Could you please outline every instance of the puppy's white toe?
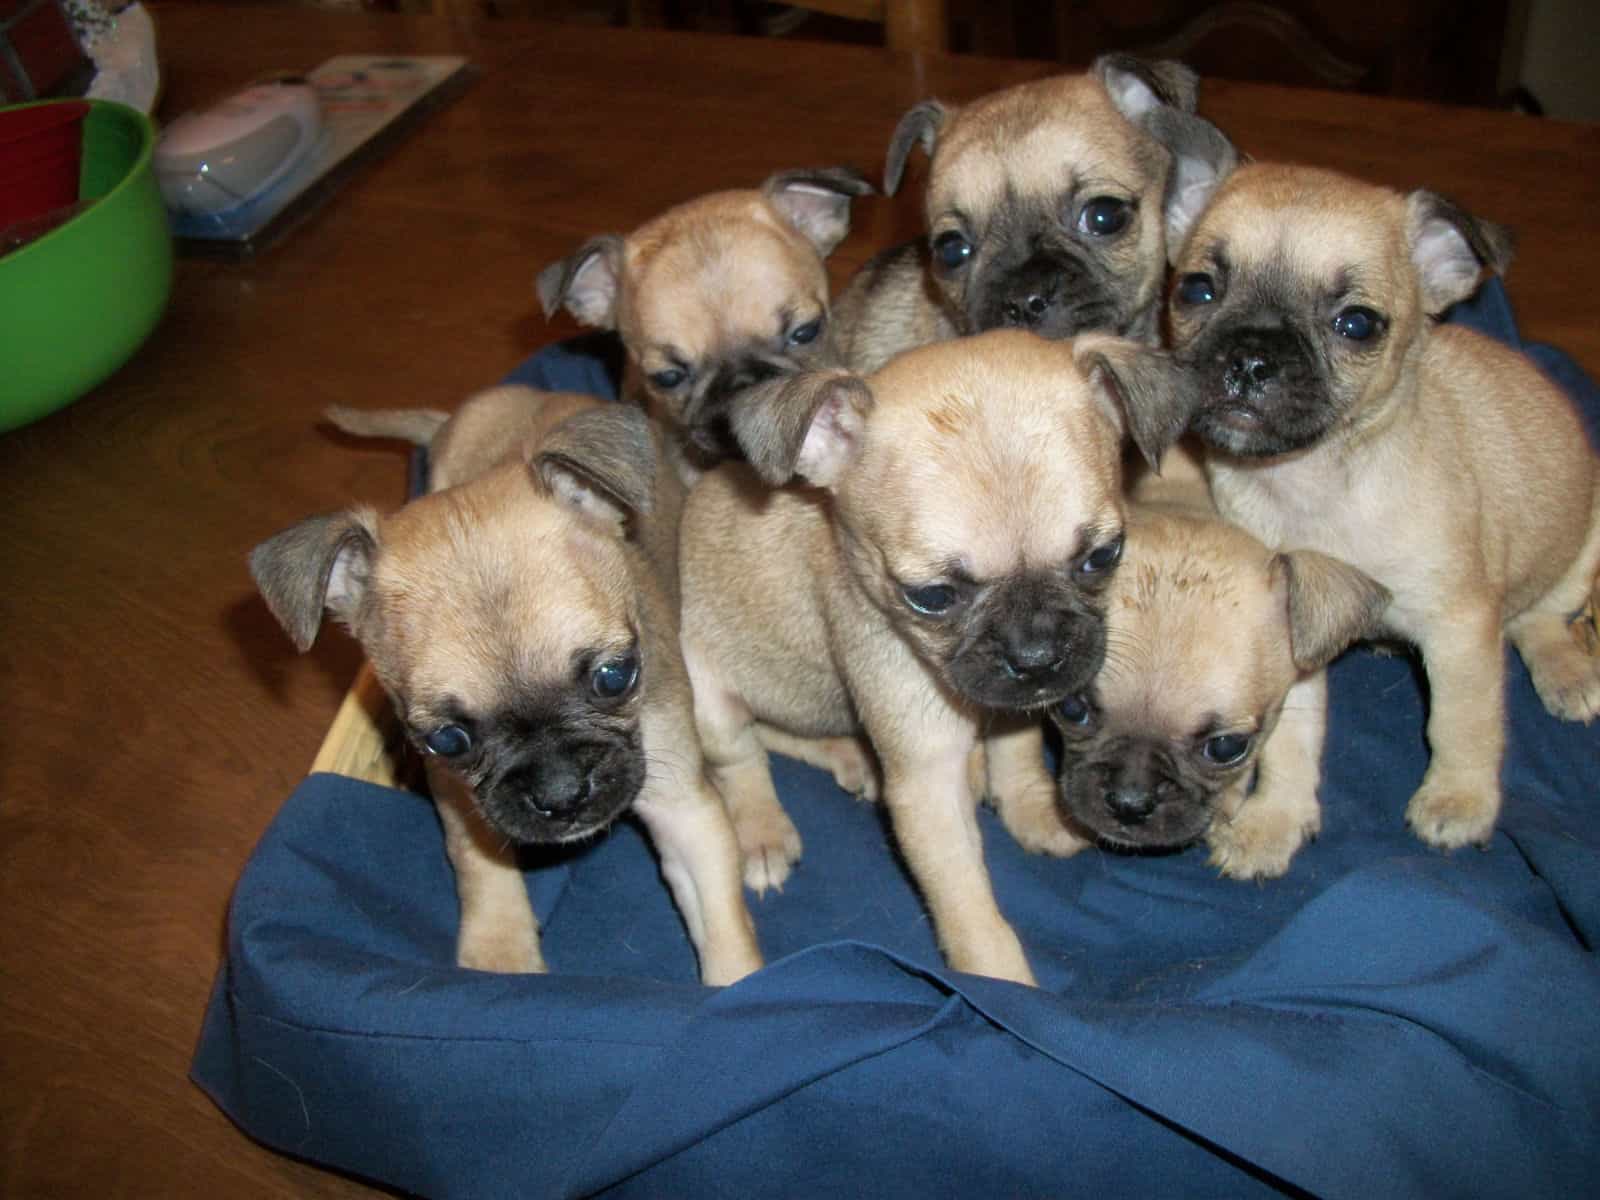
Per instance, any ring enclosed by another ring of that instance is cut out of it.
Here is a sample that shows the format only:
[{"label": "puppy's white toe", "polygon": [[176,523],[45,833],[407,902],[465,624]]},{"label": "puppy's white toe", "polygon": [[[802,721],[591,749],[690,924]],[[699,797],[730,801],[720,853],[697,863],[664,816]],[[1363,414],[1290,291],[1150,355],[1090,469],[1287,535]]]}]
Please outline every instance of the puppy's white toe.
[{"label": "puppy's white toe", "polygon": [[1309,810],[1275,807],[1258,795],[1245,803],[1232,820],[1215,820],[1208,833],[1209,863],[1225,877],[1242,880],[1277,878],[1285,874],[1294,856],[1302,846],[1320,830],[1320,808],[1313,804]]},{"label": "puppy's white toe", "polygon": [[743,864],[742,874],[745,885],[758,894],[764,894],[768,889],[781,890],[791,873],[792,866],[801,856],[804,847],[797,830],[781,810],[766,814],[759,820],[736,821],[735,827]]},{"label": "puppy's white toe", "polygon": [[1500,804],[1497,790],[1462,786],[1451,781],[1425,779],[1423,785],[1413,796],[1407,807],[1406,818],[1416,835],[1425,842],[1443,849],[1453,849],[1468,845],[1485,845],[1492,836]]}]

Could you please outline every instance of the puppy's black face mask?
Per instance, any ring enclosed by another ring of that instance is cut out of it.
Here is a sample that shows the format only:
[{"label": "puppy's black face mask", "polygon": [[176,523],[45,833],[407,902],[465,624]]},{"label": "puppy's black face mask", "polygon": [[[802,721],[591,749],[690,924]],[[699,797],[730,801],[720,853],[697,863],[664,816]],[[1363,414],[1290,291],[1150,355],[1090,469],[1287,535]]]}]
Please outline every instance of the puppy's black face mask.
[{"label": "puppy's black face mask", "polygon": [[984,707],[1023,709],[1045,706],[1088,685],[1103,663],[1105,651],[1104,616],[1094,599],[1068,580],[1044,574],[1019,576],[991,587],[971,606],[947,661],[948,676],[961,695]]},{"label": "puppy's black face mask", "polygon": [[803,368],[795,358],[787,356],[764,357],[753,354],[719,363],[689,396],[684,415],[686,440],[697,464],[706,467],[725,460],[743,461],[746,457],[733,434],[731,414],[740,397],[756,384],[799,372]]},{"label": "puppy's black face mask", "polygon": [[1123,539],[1120,533],[1091,544],[1072,562],[1056,570],[1033,570],[979,583],[951,571],[935,581],[899,583],[888,600],[900,625],[940,667],[951,687],[964,698],[983,707],[1016,710],[1042,708],[1087,687],[1104,662],[1106,642],[1102,590],[1120,561]]},{"label": "puppy's black face mask", "polygon": [[457,700],[428,706],[433,714],[408,724],[411,738],[423,753],[440,757],[471,785],[480,812],[490,826],[511,841],[527,844],[573,842],[602,830],[631,804],[645,781],[646,761],[637,718],[642,669],[637,650],[586,663],[576,684],[524,693],[513,703],[493,711],[475,713]]},{"label": "puppy's black face mask", "polygon": [[981,218],[941,222],[927,242],[931,271],[964,335],[1005,327],[1024,328],[1050,339],[1065,339],[1088,330],[1140,337],[1154,327],[1154,304],[1143,272],[1127,270],[1128,245],[1137,240],[1138,200],[1110,194],[1081,196],[1074,192],[1048,198],[1028,198],[1009,192],[997,209]]},{"label": "puppy's black face mask", "polygon": [[718,357],[708,357],[694,363],[683,362],[647,377],[647,383],[681,431],[692,462],[705,470],[724,460],[744,461],[747,456],[733,433],[731,414],[742,397],[757,384],[829,365],[832,361],[826,318],[819,316],[793,325],[775,339],[750,342]]},{"label": "puppy's black face mask", "polygon": [[1231,267],[1220,252],[1202,270],[1182,272],[1174,284],[1169,314],[1175,358],[1199,377],[1202,398],[1189,427],[1212,449],[1251,459],[1292,453],[1318,443],[1347,418],[1383,356],[1390,320],[1381,312],[1352,298],[1349,283],[1336,281],[1326,289],[1296,278],[1284,267],[1246,273]]},{"label": "puppy's black face mask", "polygon": [[1065,817],[1109,848],[1129,850],[1176,850],[1198,841],[1210,828],[1219,795],[1253,765],[1256,739],[1249,735],[1222,732],[1199,736],[1191,744],[1173,745],[1166,741],[1106,730],[1092,698],[1076,693],[1049,711],[1062,736],[1059,801]]},{"label": "puppy's black face mask", "polygon": [[1184,778],[1163,748],[1129,739],[1117,739],[1117,744],[1100,747],[1089,753],[1063,752],[1059,794],[1066,816],[1074,825],[1093,834],[1101,844],[1118,849],[1178,849],[1197,841],[1209,829],[1216,790]]}]

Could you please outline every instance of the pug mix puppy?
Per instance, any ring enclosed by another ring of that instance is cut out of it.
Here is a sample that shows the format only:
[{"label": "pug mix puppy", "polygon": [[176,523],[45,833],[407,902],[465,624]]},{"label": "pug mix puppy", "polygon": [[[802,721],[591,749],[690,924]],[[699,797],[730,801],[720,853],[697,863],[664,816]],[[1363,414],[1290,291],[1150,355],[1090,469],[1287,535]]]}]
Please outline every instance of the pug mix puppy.
[{"label": "pug mix puppy", "polygon": [[703,196],[668,210],[626,236],[606,234],[589,239],[569,257],[545,267],[536,286],[547,317],[564,307],[582,324],[618,332],[628,355],[623,391],[676,433],[674,462],[688,479],[725,456],[741,456],[728,427],[730,408],[751,384],[802,370],[837,365],[830,322],[830,288],[824,260],[849,232],[851,199],[874,190],[859,174],[844,167],[776,173],[758,189],[726,191]]},{"label": "pug mix puppy", "polygon": [[440,413],[335,411],[329,415],[350,432],[431,442],[434,490],[385,517],[363,506],[305,520],[255,548],[249,564],[262,595],[301,651],[310,648],[328,611],[357,637],[425,766],[456,879],[461,912],[456,960],[462,965],[501,973],[545,970],[515,843],[571,843],[592,836],[630,808],[648,829],[697,952],[704,982],[725,985],[760,967],[762,961],[742,895],[737,844],[721,800],[704,778],[678,636],[676,536],[682,489],[670,471],[656,469],[660,441],[639,409],[579,396],[503,387],[471,399],[446,423]]},{"label": "pug mix puppy", "polygon": [[[997,907],[983,859],[967,763],[994,714],[1040,710],[1084,689],[1103,658],[1104,591],[1122,556],[1121,446],[1125,430],[1149,456],[1158,454],[1178,404],[1154,383],[1144,348],[1108,336],[1055,344],[1023,331],[1005,330],[910,351],[870,378],[836,370],[763,385],[732,416],[751,464],[726,464],[702,478],[689,497],[683,527],[684,647],[708,769],[728,804],[745,855],[747,879],[781,881],[800,846],[774,792],[758,722],[804,738],[845,738],[864,732],[881,762],[887,814],[949,961],[955,968],[1028,983],[1034,980],[1018,938]],[[985,746],[996,806],[1009,829],[1031,848],[1067,855],[1085,844],[1059,820],[1036,721],[1005,723]],[[793,479],[808,486],[769,487]]]},{"label": "pug mix puppy", "polygon": [[1281,876],[1301,844],[1320,829],[1319,785],[1325,728],[1324,665],[1354,640],[1372,633],[1390,595],[1360,571],[1314,551],[1273,552],[1246,531],[1218,520],[1201,479],[1181,483],[1150,475],[1135,494],[1127,516],[1126,563],[1106,588],[1106,661],[1088,690],[1067,697],[1049,712],[1061,735],[1061,800],[1072,822],[1114,849],[1175,849],[1205,839],[1212,864],[1228,877],[1248,879]]},{"label": "pug mix puppy", "polygon": [[1185,185],[1169,213],[1176,274],[1169,315],[1175,356],[1194,376],[1200,395],[1191,426],[1205,444],[1210,482],[1220,511],[1276,548],[1315,548],[1359,567],[1393,594],[1381,618],[1387,631],[1420,647],[1430,689],[1430,765],[1406,812],[1420,838],[1440,848],[1485,843],[1498,818],[1504,737],[1504,637],[1516,646],[1547,709],[1561,718],[1589,721],[1600,707],[1600,664],[1568,627],[1591,594],[1600,557],[1596,457],[1569,399],[1525,358],[1484,335],[1433,318],[1474,290],[1483,270],[1502,271],[1511,257],[1507,233],[1425,190],[1401,193],[1314,168],[1261,164],[1239,166],[1226,142],[1198,136],[1179,151]]},{"label": "pug mix puppy", "polygon": [[[1003,90],[958,107],[931,100],[915,106],[901,119],[887,150],[884,189],[895,193],[912,149],[919,145],[931,157],[925,199],[927,235],[880,254],[853,278],[835,307],[844,364],[869,374],[906,348],[995,328],[1017,326],[1054,339],[1098,329],[1154,343],[1167,264],[1162,209],[1171,173],[1170,132],[1204,120],[1195,115],[1197,76],[1179,63],[1110,55],[1098,59],[1086,74],[1061,75]],[[1171,118],[1161,127],[1151,121],[1157,111]]]}]

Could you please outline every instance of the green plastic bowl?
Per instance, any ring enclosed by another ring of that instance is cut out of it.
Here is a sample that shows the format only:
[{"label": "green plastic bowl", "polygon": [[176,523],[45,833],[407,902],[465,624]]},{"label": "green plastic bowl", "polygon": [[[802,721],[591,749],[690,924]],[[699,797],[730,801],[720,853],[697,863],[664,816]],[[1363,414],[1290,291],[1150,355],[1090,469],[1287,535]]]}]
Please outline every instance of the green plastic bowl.
[{"label": "green plastic bowl", "polygon": [[84,122],[79,198],[91,204],[55,230],[0,258],[0,433],[14,429],[62,407],[106,379],[132,355],[155,327],[171,294],[173,251],[168,222],[151,164],[157,134],[150,119],[136,109],[110,101],[92,100]]}]

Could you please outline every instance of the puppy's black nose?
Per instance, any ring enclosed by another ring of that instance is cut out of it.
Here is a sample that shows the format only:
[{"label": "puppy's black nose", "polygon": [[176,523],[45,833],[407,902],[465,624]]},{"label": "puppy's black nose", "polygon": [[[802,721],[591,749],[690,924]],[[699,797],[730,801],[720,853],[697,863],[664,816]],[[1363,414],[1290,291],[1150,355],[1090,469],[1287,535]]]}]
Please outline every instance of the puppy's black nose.
[{"label": "puppy's black nose", "polygon": [[588,801],[592,793],[592,778],[586,775],[569,786],[556,790],[547,790],[531,799],[532,806],[539,815],[548,819],[557,819],[575,815]]},{"label": "puppy's black nose", "polygon": [[576,817],[593,798],[594,772],[590,763],[570,761],[557,755],[529,765],[509,775],[506,783],[523,797],[523,802],[537,815],[547,820],[561,820]]},{"label": "puppy's black nose", "polygon": [[1157,798],[1154,791],[1145,788],[1122,786],[1112,786],[1107,789],[1104,796],[1104,802],[1109,812],[1120,822],[1126,825],[1142,824],[1157,808]]},{"label": "puppy's black nose", "polygon": [[1224,384],[1231,394],[1245,393],[1256,389],[1277,375],[1279,369],[1277,362],[1255,351],[1238,351],[1229,359],[1224,378]]},{"label": "puppy's black nose", "polygon": [[1001,654],[1002,665],[1007,674],[1015,679],[1026,680],[1053,673],[1061,667],[1063,659],[1054,637],[1020,642],[1012,642],[1005,647]]},{"label": "puppy's black nose", "polygon": [[1053,296],[1042,290],[1033,292],[1006,302],[1002,309],[1006,322],[1011,325],[1027,328],[1037,325],[1049,311],[1053,303]]}]

